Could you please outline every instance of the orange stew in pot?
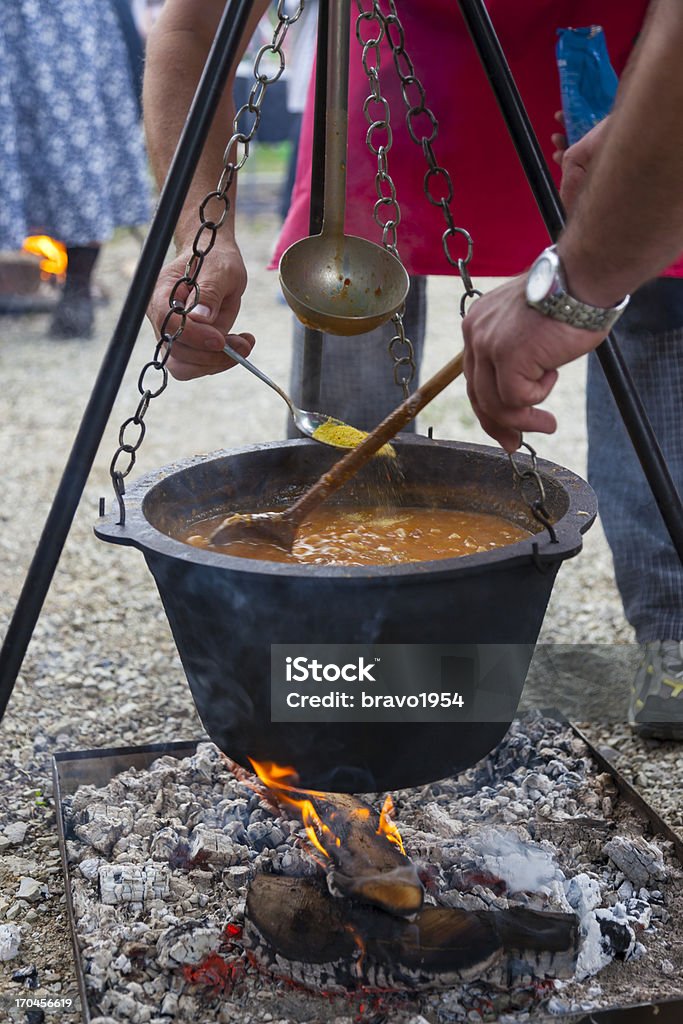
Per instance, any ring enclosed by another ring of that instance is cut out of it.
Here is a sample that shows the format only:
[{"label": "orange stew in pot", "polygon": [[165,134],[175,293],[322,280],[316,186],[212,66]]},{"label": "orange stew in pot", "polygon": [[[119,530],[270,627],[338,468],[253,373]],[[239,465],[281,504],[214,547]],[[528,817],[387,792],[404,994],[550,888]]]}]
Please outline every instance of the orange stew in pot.
[{"label": "orange stew in pot", "polygon": [[528,530],[492,514],[441,508],[396,508],[388,510],[376,507],[355,507],[327,505],[318,508],[299,530],[291,553],[266,543],[241,541],[223,545],[212,545],[209,540],[212,533],[224,520],[226,512],[192,524],[180,539],[194,546],[240,557],[289,563],[360,566],[436,560],[469,555],[512,544],[531,535]]}]

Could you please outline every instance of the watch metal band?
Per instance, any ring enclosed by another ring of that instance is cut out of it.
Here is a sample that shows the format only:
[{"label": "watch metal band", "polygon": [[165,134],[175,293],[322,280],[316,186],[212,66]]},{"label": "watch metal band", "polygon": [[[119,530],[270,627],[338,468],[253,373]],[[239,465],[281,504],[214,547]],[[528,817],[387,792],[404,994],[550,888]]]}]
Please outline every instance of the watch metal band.
[{"label": "watch metal band", "polygon": [[608,331],[618,319],[627,306],[630,296],[626,296],[617,306],[608,308],[595,307],[575,299],[566,293],[551,295],[533,305],[542,313],[554,319],[582,329],[594,331]]}]

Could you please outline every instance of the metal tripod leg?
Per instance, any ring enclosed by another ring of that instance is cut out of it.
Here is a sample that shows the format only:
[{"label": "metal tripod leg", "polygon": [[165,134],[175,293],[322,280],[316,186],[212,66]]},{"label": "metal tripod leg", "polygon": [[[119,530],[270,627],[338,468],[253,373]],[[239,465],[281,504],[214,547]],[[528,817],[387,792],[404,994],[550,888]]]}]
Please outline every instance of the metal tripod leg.
[{"label": "metal tripod leg", "polygon": [[[458,4],[497,100],[545,224],[553,241],[558,237],[564,225],[564,212],[556,189],[491,21],[482,0],[457,0]],[[611,333],[597,348],[597,354],[616,403],[678,556],[683,563],[683,505],[640,397],[614,337]]]},{"label": "metal tripod leg", "polygon": [[[309,235],[321,234],[323,221],[324,182],[325,176],[325,124],[327,109],[327,80],[328,4],[319,4],[316,61],[316,74],[313,131],[311,187],[309,222]],[[322,332],[306,326],[304,334],[301,399],[302,407],[308,410],[318,410],[319,406],[322,364],[323,340]]]},{"label": "metal tripod leg", "polygon": [[246,27],[254,0],[228,0],[183,130],[123,307],[95,383],[0,651],[0,721],[4,713],[63,548],[128,363],[155,284],[169,246],[207,135]]}]

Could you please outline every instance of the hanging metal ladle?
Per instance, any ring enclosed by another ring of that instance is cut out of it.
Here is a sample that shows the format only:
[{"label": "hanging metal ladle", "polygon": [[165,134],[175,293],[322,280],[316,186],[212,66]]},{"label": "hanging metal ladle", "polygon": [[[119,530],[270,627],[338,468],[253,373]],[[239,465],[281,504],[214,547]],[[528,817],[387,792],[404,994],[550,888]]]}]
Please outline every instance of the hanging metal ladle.
[{"label": "hanging metal ladle", "polygon": [[323,226],[321,233],[299,240],[287,249],[280,260],[279,271],[282,291],[290,307],[305,326],[335,335],[350,336],[366,333],[382,325],[402,308],[409,288],[408,274],[400,261],[384,247],[359,237],[344,234],[345,213],[348,116],[350,0],[331,0],[327,71],[327,110],[325,136],[325,165]]}]

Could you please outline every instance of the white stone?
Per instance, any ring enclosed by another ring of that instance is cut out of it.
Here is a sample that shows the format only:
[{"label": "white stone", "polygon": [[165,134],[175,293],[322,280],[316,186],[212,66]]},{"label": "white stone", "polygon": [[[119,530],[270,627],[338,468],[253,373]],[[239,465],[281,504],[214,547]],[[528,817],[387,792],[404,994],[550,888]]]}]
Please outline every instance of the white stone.
[{"label": "white stone", "polygon": [[21,941],[21,930],[19,926],[11,925],[0,925],[0,961],[7,961],[14,958],[17,954],[19,950]]},{"label": "white stone", "polygon": [[2,832],[12,845],[19,845],[24,841],[28,827],[28,823],[24,822],[9,823]]},{"label": "white stone", "polygon": [[39,902],[42,898],[45,892],[45,886],[37,880],[30,877],[21,877],[20,884],[17,893],[17,898],[21,899],[25,899],[31,902]]}]

